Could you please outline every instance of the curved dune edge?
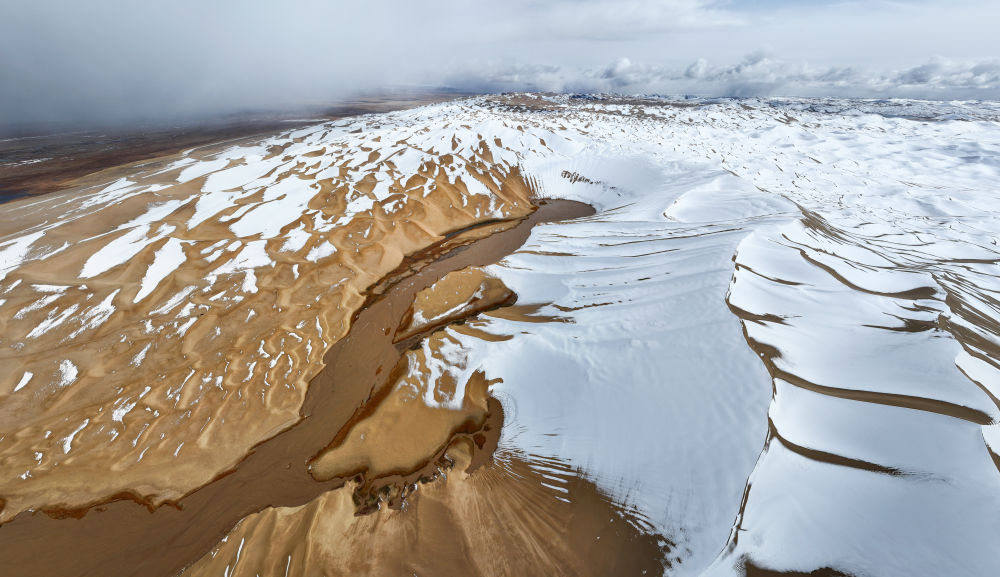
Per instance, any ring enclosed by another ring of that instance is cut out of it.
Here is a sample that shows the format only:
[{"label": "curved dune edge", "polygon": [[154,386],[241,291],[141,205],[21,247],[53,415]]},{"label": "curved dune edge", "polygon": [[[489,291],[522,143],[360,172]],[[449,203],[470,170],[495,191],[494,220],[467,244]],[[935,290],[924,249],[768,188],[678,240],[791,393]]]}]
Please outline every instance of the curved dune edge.
[{"label": "curved dune edge", "polygon": [[351,319],[382,280],[415,253],[449,239],[451,233],[492,221],[516,221],[532,211],[532,190],[515,165],[493,161],[492,144],[449,139],[448,154],[418,140],[427,135],[406,124],[381,131],[369,118],[347,126],[323,125],[244,145],[194,151],[133,167],[118,181],[4,205],[9,217],[0,224],[0,250],[5,250],[0,282],[0,406],[0,465],[12,474],[0,479],[0,524],[29,509],[64,516],[107,500],[127,498],[153,507],[176,501],[234,467],[252,447],[297,423],[309,382],[322,370],[324,353],[349,331]]},{"label": "curved dune edge", "polygon": [[271,508],[245,518],[213,550],[182,573],[186,576],[325,575],[369,574],[374,575],[597,575],[657,575],[676,561],[671,541],[650,533],[643,522],[609,501],[595,486],[558,460],[501,452],[495,462],[467,474],[474,455],[473,440],[463,438],[449,446],[445,457],[454,465],[433,482],[420,483],[403,510],[384,508],[367,515],[355,516],[357,485],[328,492],[300,508]]},{"label": "curved dune edge", "polygon": [[[449,328],[433,330],[443,325],[467,319],[490,307],[514,301],[513,292],[498,279],[488,276],[480,267],[468,267],[449,273],[429,287],[418,292],[404,315],[394,341],[403,333],[408,338],[425,335],[401,355],[389,378],[389,386],[373,395],[330,444],[310,462],[310,472],[317,480],[346,479],[356,476],[364,481],[355,491],[355,499],[363,510],[378,508],[383,491],[389,491],[389,502],[400,502],[412,488],[414,482],[434,474],[436,463],[444,457],[444,450],[460,437],[472,440],[481,450],[485,445],[496,446],[502,424],[502,410],[498,402],[489,397],[488,389],[495,380],[488,380],[480,368],[468,365],[461,340]],[[433,319],[431,323],[413,321],[426,317]],[[395,480],[389,487],[385,479]]]},{"label": "curved dune edge", "polygon": [[345,438],[335,445],[327,448],[312,463],[311,472],[319,481],[362,474],[375,478],[414,471],[431,455],[438,452],[458,432],[473,434],[481,430],[489,413],[487,402],[487,390],[490,383],[481,371],[473,371],[464,383],[460,381],[461,376],[446,372],[435,374],[446,362],[441,350],[455,342],[445,331],[438,331],[426,339],[421,348],[407,353],[400,363],[401,375],[385,397],[368,403],[374,406],[371,413],[345,431]]},{"label": "curved dune edge", "polygon": [[[327,491],[343,486],[346,480],[316,481],[309,473],[305,464],[369,407],[393,386],[392,371],[406,352],[406,344],[394,344],[391,337],[417,293],[451,271],[494,263],[524,244],[534,224],[594,214],[591,206],[576,202],[536,200],[540,208],[513,227],[503,223],[488,224],[459,232],[432,248],[410,257],[370,293],[367,303],[353,320],[349,335],[335,343],[323,358],[327,366],[312,382],[302,409],[303,419],[284,432],[256,446],[236,468],[186,496],[173,507],[154,508],[149,513],[127,501],[115,501],[80,512],[80,520],[66,521],[43,515],[20,515],[0,531],[0,545],[12,575],[96,573],[108,577],[141,574],[172,575],[203,555],[241,519],[269,507],[292,507],[304,505]],[[487,420],[478,431],[457,434],[481,447],[476,460],[484,461],[494,452],[503,414],[498,401],[487,399]],[[420,471],[411,476],[394,474],[369,479],[372,490],[357,496],[377,498],[372,505],[387,500],[387,506],[401,505],[404,494],[392,494],[393,488],[406,488],[422,476]],[[422,471],[433,477],[439,467],[449,466],[442,452],[430,456]],[[471,326],[476,320],[447,329],[469,334],[481,333],[485,340],[501,340]],[[59,549],[64,555],[45,555],[52,548]],[[367,505],[359,499],[360,510]]]},{"label": "curved dune edge", "polygon": [[510,305],[516,300],[516,296],[501,280],[491,276],[481,268],[472,267],[450,273],[430,287],[417,294],[412,305],[406,314],[404,323],[396,333],[394,340],[398,342],[409,338],[422,331],[447,324],[458,318],[475,314],[503,305]]},{"label": "curved dune edge", "polygon": [[[457,340],[442,329],[427,337],[420,348],[408,351],[400,360],[393,372],[399,375],[384,394],[370,400],[360,418],[344,427],[338,437],[310,463],[310,474],[319,481],[355,478],[363,482],[353,491],[359,512],[377,510],[384,499],[392,506],[401,506],[418,481],[426,481],[436,476],[440,467],[447,464],[446,449],[461,439],[472,441],[482,449],[496,447],[502,425],[502,408],[496,400],[489,397],[488,388],[491,383],[481,370],[453,365]],[[478,460],[488,459],[490,455],[485,453]]]},{"label": "curved dune edge", "polygon": [[244,518],[212,551],[188,568],[183,575],[356,574],[505,575],[655,575],[678,560],[670,555],[675,545],[601,494],[592,483],[558,460],[500,450],[495,456],[503,418],[502,407],[487,391],[493,382],[479,367],[471,365],[463,336],[490,342],[498,337],[483,329],[489,324],[469,317],[514,300],[512,290],[477,266],[454,271],[416,294],[397,333],[409,336],[433,330],[401,356],[386,391],[372,400],[311,463],[310,473],[319,480],[354,478],[351,482],[300,507],[267,509]]}]

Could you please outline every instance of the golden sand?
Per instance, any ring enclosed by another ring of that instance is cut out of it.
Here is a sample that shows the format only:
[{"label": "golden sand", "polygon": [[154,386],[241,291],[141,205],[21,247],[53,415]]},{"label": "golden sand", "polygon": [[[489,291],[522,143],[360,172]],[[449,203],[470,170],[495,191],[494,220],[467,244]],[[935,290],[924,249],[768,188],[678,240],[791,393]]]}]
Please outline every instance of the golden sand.
[{"label": "golden sand", "polygon": [[[274,264],[231,274],[217,272],[238,263],[251,238],[237,239],[229,222],[260,202],[263,191],[243,195],[200,222],[193,221],[206,177],[176,183],[182,168],[169,168],[175,157],[127,168],[128,179],[143,186],[160,184],[159,191],[126,198],[112,206],[88,209],[84,193],[123,175],[121,169],[90,177],[79,188],[33,202],[19,201],[6,205],[0,237],[60,220],[31,250],[53,253],[10,271],[0,283],[0,453],[2,509],[0,523],[28,509],[71,510],[123,495],[153,505],[174,501],[235,466],[254,445],[297,423],[309,381],[323,368],[323,353],[347,332],[370,287],[403,263],[406,256],[444,240],[447,234],[492,218],[517,219],[531,212],[530,190],[516,167],[490,163],[480,155],[462,159],[430,150],[418,173],[401,176],[389,158],[372,149],[362,167],[352,160],[346,143],[339,149],[323,145],[310,152],[339,163],[339,177],[319,179],[310,155],[280,156],[302,138],[290,138],[269,148],[269,157],[289,162],[269,175],[311,197],[307,206],[329,220],[346,216],[346,221],[328,230],[316,229],[315,219],[304,215],[281,230],[301,229],[307,237],[300,247],[288,251],[284,238],[256,241]],[[151,196],[168,209],[149,225],[147,235],[170,231],[166,238],[147,245],[123,264],[84,279],[80,270],[102,247],[135,229],[116,227],[149,213]],[[136,299],[154,256],[172,240],[180,240],[184,259],[151,293]],[[358,214],[345,215],[346,202],[371,195],[376,175],[393,177],[391,197]],[[470,194],[462,179],[482,182],[491,194]],[[195,151],[189,156],[210,161],[221,149]],[[308,255],[328,245],[335,248],[319,259]],[[34,378],[22,392],[13,389],[30,373]],[[46,286],[66,287],[48,294]]]},{"label": "golden sand", "polygon": [[[393,336],[418,293],[453,271],[494,263],[522,245],[535,224],[592,214],[594,209],[577,202],[540,200],[538,209],[513,227],[498,223],[483,225],[454,234],[429,249],[409,257],[372,290],[365,306],[355,317],[348,335],[332,345],[324,357],[325,368],[312,380],[300,412],[304,417],[288,430],[254,447],[235,469],[190,493],[173,507],[161,507],[148,511],[132,502],[119,500],[85,510],[85,516],[70,520],[48,515],[20,515],[0,529],[0,550],[4,550],[5,576],[92,574],[107,577],[131,577],[137,574],[170,576],[200,559],[241,519],[270,507],[276,508],[299,507],[344,484],[344,480],[317,481],[309,472],[307,463],[378,408],[403,373],[392,369],[405,368],[409,341],[393,344]],[[401,507],[418,480],[434,478],[440,469],[450,469],[449,458],[441,453],[426,455],[427,464],[411,475],[364,476],[354,495],[356,512],[371,511],[380,506]],[[486,421],[477,432],[454,434],[455,441],[474,443],[473,469],[491,461],[502,428],[503,412],[498,400],[486,398]],[[484,321],[475,318],[460,320],[446,329],[450,339],[464,335],[492,342],[509,338],[487,332]],[[452,368],[463,368],[458,383],[470,382],[474,390],[476,366],[465,360],[465,348],[448,347],[447,361]],[[436,412],[432,425],[447,423],[448,412]],[[56,556],[47,553],[55,548],[63,554]]]},{"label": "golden sand", "polygon": [[428,329],[447,324],[456,319],[473,315],[504,304],[512,304],[516,297],[514,293],[499,280],[478,267],[471,267],[450,273],[432,286],[418,293],[413,304],[407,314],[405,323],[396,334],[396,341],[402,341]]},{"label": "golden sand", "polygon": [[362,410],[310,464],[311,474],[319,480],[344,479],[357,476],[365,482],[356,491],[363,507],[377,506],[377,491],[383,487],[375,482],[392,476],[396,484],[390,490],[395,496],[406,491],[406,479],[419,478],[458,436],[474,438],[482,447],[486,434],[499,435],[500,423],[488,424],[488,416],[500,417],[499,404],[489,398],[488,389],[491,383],[480,368],[468,366],[459,336],[448,330],[429,331],[453,321],[467,319],[487,307],[513,301],[514,294],[500,280],[490,276],[480,267],[467,267],[448,274],[430,286],[418,292],[404,316],[395,340],[425,334],[424,338],[403,354],[392,373],[392,385],[386,392],[370,400]]},{"label": "golden sand", "polygon": [[473,442],[461,439],[450,447],[446,456],[455,464],[445,470],[443,478],[420,484],[404,510],[385,508],[368,515],[356,516],[352,486],[329,492],[301,507],[268,509],[245,518],[216,548],[184,572],[184,576],[329,575],[443,575],[482,576],[538,575],[560,576],[657,575],[671,563],[673,543],[650,534],[643,522],[610,502],[592,484],[558,461],[513,454],[500,454],[494,462],[468,475]]},{"label": "golden sand", "polygon": [[424,340],[421,347],[407,352],[400,364],[401,375],[385,398],[377,400],[371,413],[355,424],[312,462],[311,472],[318,479],[347,478],[360,473],[370,478],[379,478],[390,474],[407,475],[419,470],[431,457],[443,450],[456,433],[474,433],[484,426],[488,410],[487,401],[489,383],[482,372],[451,364],[443,351],[459,343],[445,331],[438,331]]}]

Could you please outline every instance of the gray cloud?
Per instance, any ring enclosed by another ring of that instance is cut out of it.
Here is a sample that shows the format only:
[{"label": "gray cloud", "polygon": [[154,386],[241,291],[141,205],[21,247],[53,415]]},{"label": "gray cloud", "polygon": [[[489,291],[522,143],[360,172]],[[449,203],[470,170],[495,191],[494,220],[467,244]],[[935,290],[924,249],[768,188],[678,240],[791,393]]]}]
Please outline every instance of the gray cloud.
[{"label": "gray cloud", "polygon": [[288,0],[278,3],[244,0],[150,2],[136,3],[119,0],[6,0],[0,20],[0,124],[48,121],[97,122],[187,118],[258,108],[299,107],[333,100],[358,92],[405,86],[451,86],[473,90],[523,89],[749,95],[911,96],[929,98],[1000,98],[993,23],[1000,20],[1000,5],[986,0],[837,1],[661,0],[511,0],[493,3],[444,0],[351,3],[317,0]]}]

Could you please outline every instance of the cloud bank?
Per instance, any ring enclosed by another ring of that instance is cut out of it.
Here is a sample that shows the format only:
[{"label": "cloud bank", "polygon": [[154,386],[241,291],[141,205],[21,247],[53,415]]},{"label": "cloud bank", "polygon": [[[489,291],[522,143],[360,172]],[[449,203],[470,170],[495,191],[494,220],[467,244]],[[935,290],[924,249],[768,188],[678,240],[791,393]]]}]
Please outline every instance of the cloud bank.
[{"label": "cloud bank", "polygon": [[623,56],[601,68],[571,68],[556,66],[533,66],[507,62],[481,63],[453,75],[449,80],[455,85],[487,91],[529,90],[533,91],[718,96],[813,96],[879,98],[912,98],[938,100],[990,100],[1000,98],[1000,60],[962,62],[936,58],[919,65],[899,70],[881,70],[864,67],[818,67],[799,62],[790,62],[756,51],[735,64],[717,65],[700,58],[686,66],[666,66],[637,62]]},{"label": "cloud bank", "polygon": [[488,3],[453,0],[345,2],[317,0],[286,0],[277,4],[244,0],[127,2],[123,0],[6,0],[0,20],[0,124],[43,122],[109,123],[186,118],[256,109],[300,108],[366,91],[447,86],[464,90],[541,90],[716,95],[907,97],[942,99],[1000,99],[1000,57],[995,46],[993,24],[1000,20],[1000,3],[984,0],[807,1],[775,0],[512,0]]}]

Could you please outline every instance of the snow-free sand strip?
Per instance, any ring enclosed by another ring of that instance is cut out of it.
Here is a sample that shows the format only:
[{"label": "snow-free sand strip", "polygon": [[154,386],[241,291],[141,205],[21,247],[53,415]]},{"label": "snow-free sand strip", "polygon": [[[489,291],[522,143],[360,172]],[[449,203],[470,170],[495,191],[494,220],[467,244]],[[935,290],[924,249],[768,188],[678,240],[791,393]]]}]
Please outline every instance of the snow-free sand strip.
[{"label": "snow-free sand strip", "polygon": [[370,287],[418,252],[469,226],[518,219],[532,212],[530,187],[515,164],[495,160],[503,154],[494,143],[457,141],[451,133],[435,134],[409,122],[387,123],[378,116],[305,128],[263,140],[199,150],[105,175],[114,181],[5,205],[0,228],[0,461],[8,474],[0,478],[0,524],[27,510],[75,511],[109,499],[125,497],[153,506],[177,500],[235,466],[252,446],[297,423],[310,380],[322,370],[324,352],[347,332]]},{"label": "snow-free sand strip", "polygon": [[[307,462],[333,440],[346,424],[368,409],[395,383],[393,369],[405,358],[406,348],[393,343],[393,336],[417,294],[450,271],[493,263],[522,244],[534,223],[592,214],[590,207],[570,201],[547,202],[519,224],[484,237],[481,233],[497,230],[492,224],[469,229],[404,262],[391,286],[379,285],[381,295],[372,295],[353,321],[349,334],[335,343],[324,358],[325,368],[312,380],[302,408],[303,421],[259,446],[232,471],[180,500],[177,507],[160,507],[151,512],[128,501],[115,501],[87,512],[81,519],[70,522],[41,515],[22,515],[3,527],[0,537],[10,575],[67,574],[91,572],[106,576],[143,574],[170,575],[202,556],[239,520],[266,507],[297,507],[346,482],[343,478],[319,483],[308,473]],[[480,431],[458,431],[474,441],[476,432],[499,434],[499,423],[489,417],[499,417],[499,403],[487,401],[480,386],[477,403],[486,409]],[[370,486],[377,487],[379,473],[390,485],[400,481],[398,473],[408,473],[408,470],[380,471],[366,479]],[[427,443],[428,453],[405,465],[431,463],[440,455],[440,448],[434,443]],[[406,275],[414,262],[426,263],[418,272]],[[56,543],[62,555],[44,555]],[[175,547],[164,547],[163,543],[176,543]],[[440,418],[451,417],[442,411]],[[422,431],[407,431],[418,436]]]}]

